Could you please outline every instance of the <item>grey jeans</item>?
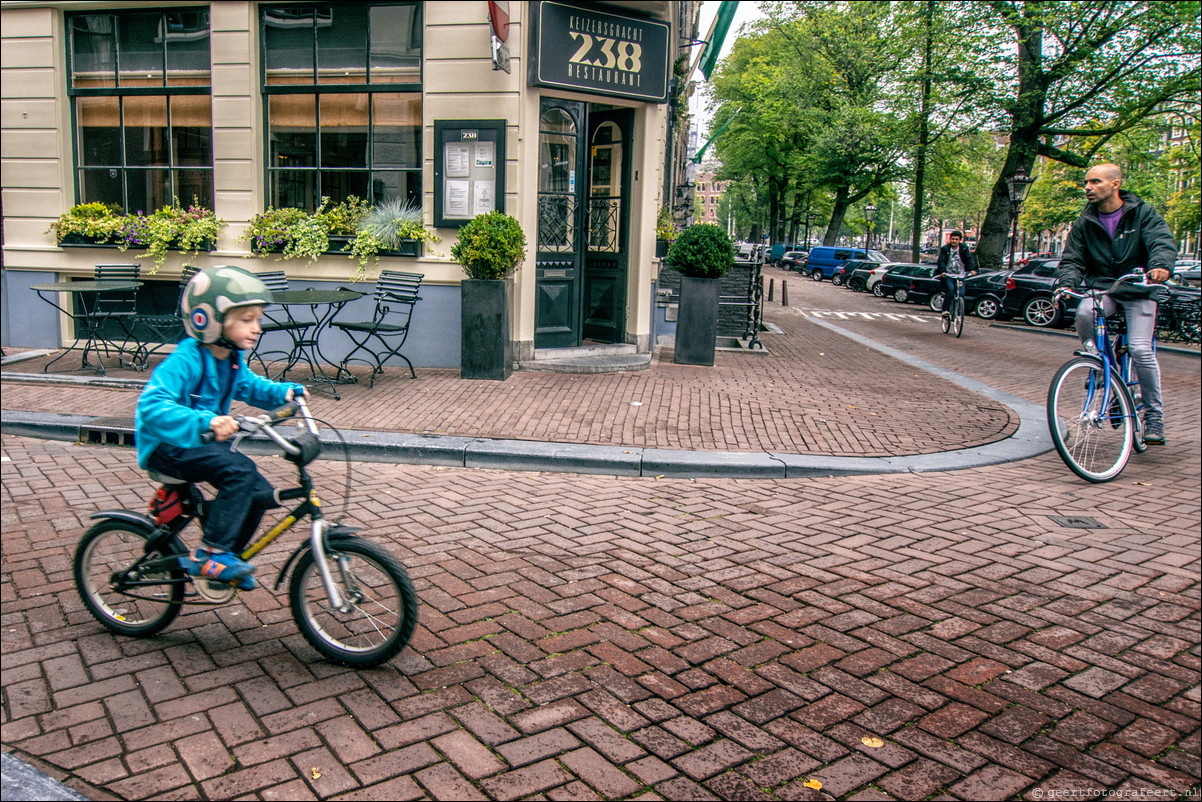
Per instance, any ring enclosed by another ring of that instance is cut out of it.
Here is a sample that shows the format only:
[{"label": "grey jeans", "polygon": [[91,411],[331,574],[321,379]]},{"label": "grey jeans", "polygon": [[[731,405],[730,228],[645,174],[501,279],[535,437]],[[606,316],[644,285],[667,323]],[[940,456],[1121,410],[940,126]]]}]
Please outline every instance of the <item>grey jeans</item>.
[{"label": "grey jeans", "polygon": [[1126,316],[1128,348],[1140,385],[1142,398],[1147,415],[1160,418],[1163,414],[1159,365],[1152,346],[1154,336],[1157,306],[1155,301],[1148,299],[1117,301],[1111,296],[1093,293],[1081,301],[1077,309],[1076,330],[1082,344],[1093,343],[1094,329],[1095,304],[1100,303],[1105,315],[1110,316],[1117,313],[1119,305],[1123,307]]}]

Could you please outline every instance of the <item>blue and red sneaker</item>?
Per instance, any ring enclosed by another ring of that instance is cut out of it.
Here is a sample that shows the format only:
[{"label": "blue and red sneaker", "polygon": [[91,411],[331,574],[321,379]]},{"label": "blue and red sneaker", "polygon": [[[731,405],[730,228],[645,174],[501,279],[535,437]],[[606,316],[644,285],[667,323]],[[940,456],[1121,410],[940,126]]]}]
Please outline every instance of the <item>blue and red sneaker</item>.
[{"label": "blue and red sneaker", "polygon": [[219,551],[207,546],[196,548],[187,568],[190,575],[227,583],[243,590],[252,590],[258,585],[253,576],[255,566],[226,551]]}]

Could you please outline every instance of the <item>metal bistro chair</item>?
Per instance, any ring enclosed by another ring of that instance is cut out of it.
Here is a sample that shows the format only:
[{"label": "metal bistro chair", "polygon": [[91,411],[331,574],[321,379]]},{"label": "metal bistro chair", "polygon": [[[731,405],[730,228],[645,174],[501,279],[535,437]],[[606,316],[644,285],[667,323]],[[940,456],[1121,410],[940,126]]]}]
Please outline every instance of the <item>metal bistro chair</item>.
[{"label": "metal bistro chair", "polygon": [[[382,375],[385,362],[392,357],[399,357],[408,365],[412,377],[417,378],[413,365],[400,351],[406,341],[415,304],[422,299],[418,294],[423,275],[393,271],[382,271],[375,285],[374,297],[376,302],[373,320],[360,322],[342,322],[334,321],[331,325],[345,332],[356,345],[340,363],[340,373],[347,370],[348,362],[360,362],[373,367],[369,388],[373,387],[376,375]],[[360,350],[372,359],[355,356]],[[379,343],[375,349],[370,345],[373,340]]]},{"label": "metal bistro chair", "polygon": [[[107,351],[108,344],[112,343],[117,349],[120,362],[137,369],[144,346],[136,337],[137,313],[137,288],[126,290],[103,291],[96,294],[95,303],[88,316],[93,319],[93,325],[98,329],[113,320],[121,329],[123,340],[120,346],[102,335],[101,341]],[[136,263],[121,263],[117,264],[96,264],[93,278],[98,281],[103,280],[140,281],[140,265]],[[132,350],[132,358],[127,360],[123,354],[128,350]],[[132,341],[133,349],[129,348]]]},{"label": "metal bistro chair", "polygon": [[181,310],[184,290],[191,279],[200,269],[193,266],[184,266],[178,285],[178,295],[172,314],[138,314],[135,318],[135,323],[142,326],[148,333],[142,345],[139,369],[145,369],[148,365],[149,358],[162,347],[178,342],[185,334]]},{"label": "metal bistro chair", "polygon": [[[308,328],[313,324],[309,322],[295,320],[287,307],[274,305],[267,312],[265,309],[261,323],[262,334],[253,354],[259,361],[265,375],[276,379],[284,377],[299,358],[299,344]],[[272,293],[288,291],[288,282],[284,271],[269,271],[256,274]],[[291,340],[291,346],[286,349],[279,348],[267,350],[261,350],[265,336],[277,332],[285,332]],[[285,359],[285,367],[274,377],[270,376],[267,366],[267,361],[264,356],[281,353]]]}]

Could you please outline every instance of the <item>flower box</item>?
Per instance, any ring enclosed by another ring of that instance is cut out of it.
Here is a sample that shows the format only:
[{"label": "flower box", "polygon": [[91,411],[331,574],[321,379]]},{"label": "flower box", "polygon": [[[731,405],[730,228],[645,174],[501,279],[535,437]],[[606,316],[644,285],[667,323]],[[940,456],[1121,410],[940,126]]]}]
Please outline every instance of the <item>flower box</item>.
[{"label": "flower box", "polygon": [[[102,242],[100,238],[79,234],[68,234],[63,236],[62,241],[58,243],[59,247],[66,248],[95,248],[120,249],[120,243],[112,240]],[[196,251],[210,252],[216,249],[215,242],[209,238],[200,242],[197,247]],[[129,245],[125,250],[140,250],[145,249],[145,245]],[[181,248],[171,245],[168,250],[192,252],[192,249]]]}]

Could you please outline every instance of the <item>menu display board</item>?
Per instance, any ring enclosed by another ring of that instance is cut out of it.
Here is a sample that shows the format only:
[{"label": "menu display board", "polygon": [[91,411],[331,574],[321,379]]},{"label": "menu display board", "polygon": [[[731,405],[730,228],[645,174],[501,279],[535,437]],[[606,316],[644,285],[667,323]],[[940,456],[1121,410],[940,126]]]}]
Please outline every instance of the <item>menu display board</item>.
[{"label": "menu display board", "polygon": [[504,208],[504,174],[505,120],[435,120],[435,227],[458,227],[480,214]]}]

